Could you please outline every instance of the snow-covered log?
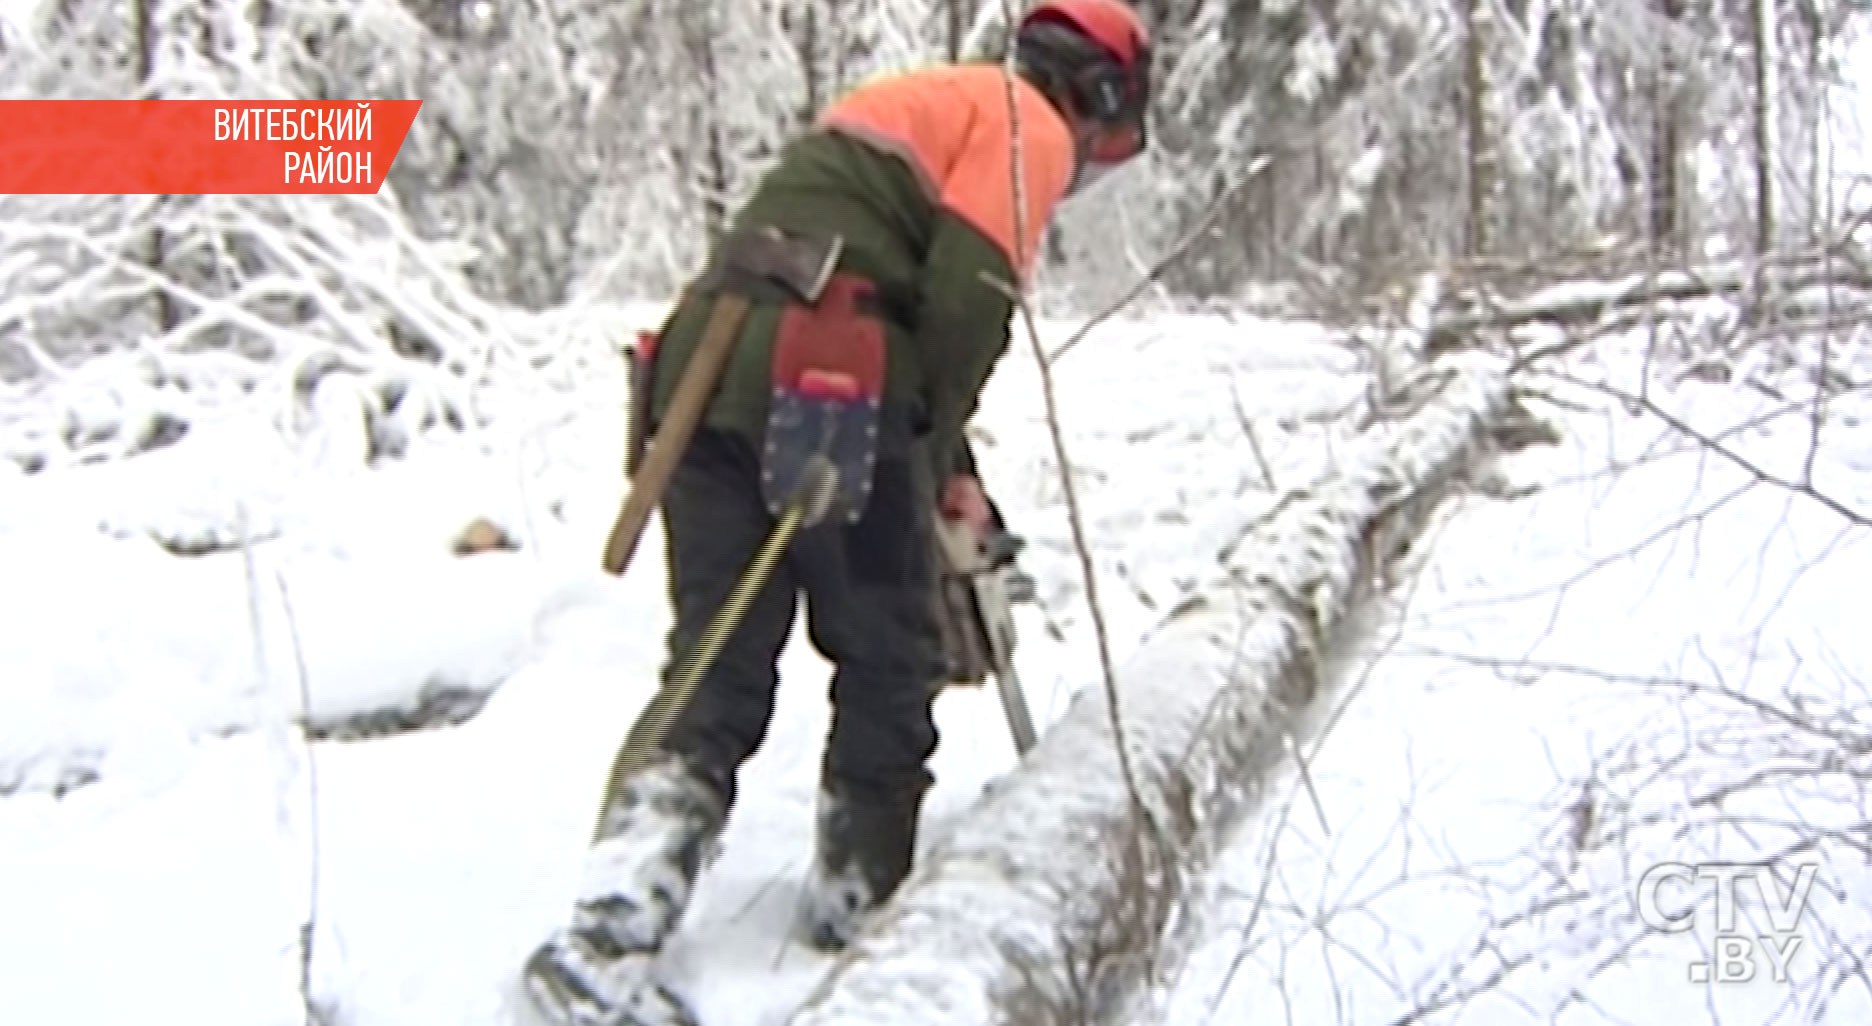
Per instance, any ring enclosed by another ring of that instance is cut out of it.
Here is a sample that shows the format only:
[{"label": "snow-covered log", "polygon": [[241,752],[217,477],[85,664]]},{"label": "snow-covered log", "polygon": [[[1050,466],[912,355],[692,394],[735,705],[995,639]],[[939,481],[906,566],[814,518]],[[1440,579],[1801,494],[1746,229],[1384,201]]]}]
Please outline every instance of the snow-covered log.
[{"label": "snow-covered log", "polygon": [[[1620,309],[1642,307],[1648,304],[1729,296],[1755,289],[1787,313],[1797,314],[1814,305],[1811,295],[1816,289],[1829,296],[1828,302],[1857,311],[1872,300],[1872,276],[1851,263],[1816,257],[1756,267],[1738,261],[1691,269],[1664,269],[1654,274],[1634,273],[1612,280],[1585,280],[1546,286],[1524,296],[1494,301],[1479,309],[1442,310],[1430,328],[1431,351],[1460,345],[1475,332],[1486,329],[1506,329],[1537,321],[1565,324],[1590,323]],[[1475,299],[1460,292],[1454,299]]]},{"label": "snow-covered log", "polygon": [[1484,449],[1483,437],[1508,404],[1502,365],[1471,354],[1423,367],[1416,413],[1367,430],[1340,458],[1340,474],[1306,492],[1291,494],[1192,597],[1175,610],[1118,672],[1121,723],[1141,803],[1128,796],[1103,687],[1087,687],[1018,768],[995,783],[943,841],[932,847],[895,899],[849,949],[789,1023],[799,1026],[1087,1022],[1133,985],[1157,954],[1184,874],[1200,868],[1250,806],[1319,705],[1321,667],[1340,628],[1411,538],[1450,482]]}]

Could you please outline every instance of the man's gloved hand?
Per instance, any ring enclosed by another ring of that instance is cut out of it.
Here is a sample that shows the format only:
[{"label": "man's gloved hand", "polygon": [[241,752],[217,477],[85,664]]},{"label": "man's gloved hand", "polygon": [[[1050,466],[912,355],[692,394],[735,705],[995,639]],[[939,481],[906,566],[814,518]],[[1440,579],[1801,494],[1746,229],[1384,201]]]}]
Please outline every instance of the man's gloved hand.
[{"label": "man's gloved hand", "polygon": [[988,498],[978,478],[967,474],[954,474],[945,484],[939,503],[940,514],[947,520],[966,524],[982,548],[989,569],[1009,568],[1006,582],[1009,600],[1016,603],[1036,601],[1037,589],[1034,579],[1019,568],[1015,560],[1026,544],[1024,540],[1008,532],[997,510]]},{"label": "man's gloved hand", "polygon": [[955,474],[946,481],[939,500],[939,509],[944,518],[951,521],[960,521],[968,526],[978,541],[987,539],[993,529],[993,512],[979,479],[969,475]]}]

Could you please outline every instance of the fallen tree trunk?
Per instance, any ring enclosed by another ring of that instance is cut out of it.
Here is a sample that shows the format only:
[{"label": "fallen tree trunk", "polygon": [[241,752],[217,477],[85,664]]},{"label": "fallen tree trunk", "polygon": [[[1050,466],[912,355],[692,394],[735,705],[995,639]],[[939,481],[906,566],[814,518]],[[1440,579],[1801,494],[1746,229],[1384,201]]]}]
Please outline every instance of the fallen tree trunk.
[{"label": "fallen tree trunk", "polygon": [[1121,773],[1104,689],[1087,687],[1018,768],[996,782],[918,869],[789,1022],[797,1026],[1091,1022],[1134,985],[1157,954],[1185,872],[1202,867],[1255,800],[1320,691],[1321,667],[1336,631],[1389,562],[1402,551],[1449,484],[1483,448],[1477,443],[1507,407],[1507,385],[1499,363],[1471,355],[1433,365],[1438,390],[1409,418],[1374,427],[1340,455],[1341,473],[1312,492],[1293,495],[1231,554],[1218,576],[1172,613],[1120,672],[1119,696],[1131,765],[1143,794],[1132,802]]},{"label": "fallen tree trunk", "polygon": [[1536,321],[1564,324],[1592,323],[1617,310],[1655,303],[1734,295],[1757,288],[1798,311],[1805,304],[1802,294],[1818,288],[1837,290],[1840,302],[1859,307],[1872,297],[1872,278],[1851,264],[1814,260],[1752,268],[1736,262],[1689,270],[1662,270],[1654,274],[1633,273],[1614,280],[1587,280],[1545,287],[1525,296],[1497,301],[1478,309],[1438,313],[1429,331],[1432,352],[1454,347],[1480,329],[1505,329]]}]

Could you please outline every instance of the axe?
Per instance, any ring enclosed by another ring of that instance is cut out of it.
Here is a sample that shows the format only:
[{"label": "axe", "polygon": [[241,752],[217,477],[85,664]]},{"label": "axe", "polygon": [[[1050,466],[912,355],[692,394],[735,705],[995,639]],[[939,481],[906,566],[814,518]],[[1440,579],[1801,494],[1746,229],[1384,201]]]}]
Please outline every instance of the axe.
[{"label": "axe", "polygon": [[717,293],[710,317],[672,395],[666,414],[651,438],[649,427],[652,345],[642,340],[632,356],[627,468],[631,487],[607,540],[601,565],[609,574],[622,575],[629,565],[650,515],[660,503],[681,456],[714,395],[749,306],[748,293],[778,284],[807,306],[817,305],[834,273],[843,249],[842,235],[819,236],[790,232],[771,226],[760,226],[733,232],[719,247],[716,257],[692,287],[699,293]]}]

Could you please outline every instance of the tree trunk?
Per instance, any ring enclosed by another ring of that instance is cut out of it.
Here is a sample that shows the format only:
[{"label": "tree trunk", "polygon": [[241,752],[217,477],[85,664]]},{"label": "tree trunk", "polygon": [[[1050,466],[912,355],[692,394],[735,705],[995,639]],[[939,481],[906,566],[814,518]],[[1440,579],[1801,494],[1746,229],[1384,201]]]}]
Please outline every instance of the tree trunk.
[{"label": "tree trunk", "polygon": [[[1316,140],[1311,149],[1314,197],[1331,197],[1333,184],[1324,140]],[[1312,259],[1318,264],[1333,264],[1337,256],[1327,246],[1327,226],[1330,222],[1329,218],[1321,215],[1311,226],[1308,252]]]},{"label": "tree trunk", "polygon": [[1488,118],[1488,88],[1487,59],[1489,30],[1493,15],[1488,0],[1465,0],[1463,8],[1465,26],[1465,101],[1467,208],[1466,255],[1473,257],[1484,255],[1492,246],[1492,197],[1499,172],[1499,162]]},{"label": "tree trunk", "polygon": [[946,18],[946,53],[949,61],[953,63],[960,60],[973,12],[971,0],[944,0],[944,11]]},{"label": "tree trunk", "polygon": [[[1262,228],[1257,234],[1256,247],[1241,271],[1251,276],[1272,277],[1292,269],[1278,266],[1281,234],[1286,228],[1280,217],[1280,180],[1285,161],[1277,160],[1270,162],[1255,179],[1251,185],[1254,207]],[[1222,282],[1216,281],[1210,287],[1219,287]]]},{"label": "tree trunk", "polygon": [[1826,122],[1831,112],[1831,87],[1825,80],[1825,55],[1823,31],[1818,19],[1814,17],[1808,41],[1806,82],[1817,91],[1817,102],[1807,106],[1811,149],[1810,157],[1808,217],[1810,239],[1824,240],[1830,229],[1829,223],[1833,208],[1830,171],[1830,138]]},{"label": "tree trunk", "polygon": [[711,244],[723,231],[727,217],[726,204],[729,177],[723,126],[723,92],[720,71],[715,56],[716,18],[711,6],[711,10],[694,12],[692,21],[686,26],[685,40],[695,66],[701,74],[704,99],[698,110],[702,163],[696,174],[701,184],[704,228]]},{"label": "tree trunk", "polygon": [[[132,0],[134,62],[133,73],[145,99],[156,99],[159,91],[153,82],[160,31],[157,5],[161,0]],[[148,230],[142,248],[141,260],[151,270],[161,277],[167,256],[167,243],[160,222],[161,215],[168,203],[168,196],[156,196],[148,209],[153,222]],[[169,293],[159,287],[154,292],[152,313],[160,335],[175,329],[178,322],[177,313]]]},{"label": "tree trunk", "polygon": [[[1650,244],[1663,255],[1676,255],[1681,249],[1680,198],[1680,172],[1682,144],[1679,103],[1681,60],[1670,37],[1663,44],[1659,69],[1653,79],[1653,109],[1654,127],[1650,174]],[[1673,33],[1684,13],[1684,0],[1660,0],[1661,13]]]},{"label": "tree trunk", "polygon": [[1752,0],[1753,10],[1754,87],[1755,91],[1754,124],[1756,195],[1756,251],[1759,256],[1767,256],[1774,248],[1776,232],[1775,190],[1773,178],[1773,166],[1776,144],[1774,90],[1775,86],[1774,63],[1775,21],[1774,0]]},{"label": "tree trunk", "polygon": [[805,91],[804,104],[800,121],[802,125],[811,125],[825,106],[826,94],[820,55],[821,51],[819,5],[818,0],[806,0],[799,38],[797,45]]}]

